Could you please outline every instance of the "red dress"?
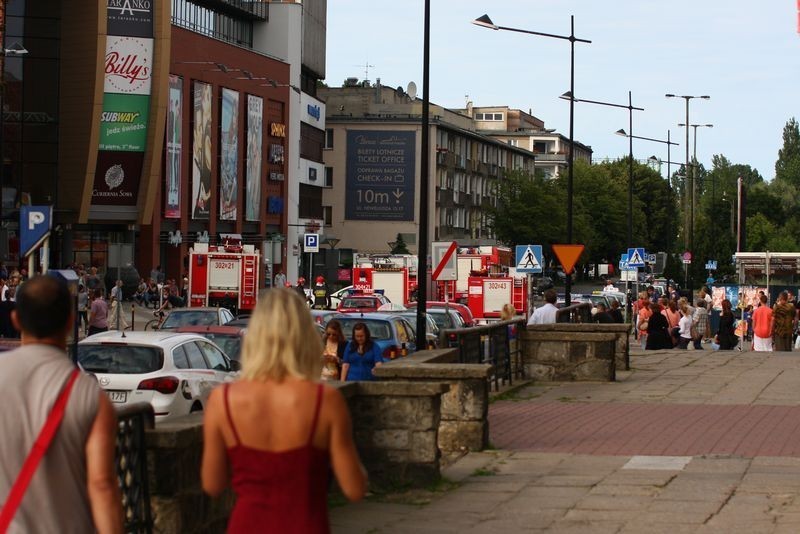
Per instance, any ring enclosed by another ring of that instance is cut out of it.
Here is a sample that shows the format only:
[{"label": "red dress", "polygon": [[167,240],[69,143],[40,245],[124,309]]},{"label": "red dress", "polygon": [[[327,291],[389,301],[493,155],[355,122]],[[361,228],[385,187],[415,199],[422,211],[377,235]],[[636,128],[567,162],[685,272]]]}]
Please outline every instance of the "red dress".
[{"label": "red dress", "polygon": [[310,432],[307,443],[303,446],[285,451],[275,452],[251,448],[241,443],[230,415],[228,404],[228,384],[224,388],[225,410],[237,444],[227,449],[227,454],[232,473],[232,486],[237,498],[228,525],[228,533],[329,533],[327,502],[327,492],[329,476],[329,451],[315,448],[312,443],[321,405],[323,386],[318,384],[316,405]]}]

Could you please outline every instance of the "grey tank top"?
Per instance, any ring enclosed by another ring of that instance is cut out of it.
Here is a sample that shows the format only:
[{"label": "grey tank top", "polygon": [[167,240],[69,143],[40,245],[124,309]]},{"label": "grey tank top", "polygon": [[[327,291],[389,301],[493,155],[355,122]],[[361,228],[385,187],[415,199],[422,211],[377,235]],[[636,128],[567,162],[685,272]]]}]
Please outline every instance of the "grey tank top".
[{"label": "grey tank top", "polygon": [[[9,533],[79,533],[94,532],[87,491],[85,444],[97,413],[99,400],[99,387],[92,377],[81,374],[75,382],[62,422],[46,454],[39,465],[12,522]],[[26,345],[12,351],[0,354],[0,440],[0,502],[5,502],[11,487],[74,366],[65,353],[54,347],[43,345]]]}]

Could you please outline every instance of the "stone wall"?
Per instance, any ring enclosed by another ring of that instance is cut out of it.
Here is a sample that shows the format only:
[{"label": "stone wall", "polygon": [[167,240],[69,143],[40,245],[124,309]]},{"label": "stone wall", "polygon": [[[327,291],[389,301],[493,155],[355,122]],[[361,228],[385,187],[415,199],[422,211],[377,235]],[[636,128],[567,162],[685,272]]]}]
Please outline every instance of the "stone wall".
[{"label": "stone wall", "polygon": [[438,479],[440,475],[440,451],[438,445],[438,435],[441,417],[441,395],[449,389],[446,383],[410,383],[393,381],[381,382],[377,381],[344,384],[341,389],[347,400],[353,421],[355,441],[361,458],[369,474],[371,489],[389,489],[401,486],[424,486]]},{"label": "stone wall", "polygon": [[457,364],[458,353],[453,349],[440,349],[428,351],[420,351],[406,358],[399,359],[385,364],[375,370],[375,375],[386,380],[422,383],[449,383],[450,389],[442,395],[441,418],[438,433],[438,447],[445,454],[484,450],[488,446],[489,438],[488,414],[489,394],[489,377],[492,371],[492,366],[488,364]]},{"label": "stone wall", "polygon": [[[357,382],[337,384],[348,403],[352,415],[354,436],[362,460],[369,474],[371,489],[390,488],[400,486],[424,486],[440,477],[440,453],[438,445],[438,435],[441,419],[441,395],[449,389],[448,383],[387,382]],[[159,424],[156,428],[147,431],[148,476],[155,532],[167,534],[224,533],[234,500],[230,490],[218,499],[211,499],[202,492],[200,474],[203,441],[202,430],[202,414],[195,414],[170,423]]]},{"label": "stone wall", "polygon": [[519,336],[522,347],[523,366],[528,377],[544,381],[611,381],[615,380],[617,369],[629,369],[629,354],[628,325],[612,324],[584,324],[559,323],[544,325],[531,325],[520,331]]},{"label": "stone wall", "polygon": [[173,422],[160,424],[155,429],[147,431],[147,446],[148,476],[152,510],[156,533],[224,533],[233,501],[233,495],[229,491],[217,499],[211,499],[202,492],[200,477],[200,470],[202,451],[202,414],[194,414]]}]

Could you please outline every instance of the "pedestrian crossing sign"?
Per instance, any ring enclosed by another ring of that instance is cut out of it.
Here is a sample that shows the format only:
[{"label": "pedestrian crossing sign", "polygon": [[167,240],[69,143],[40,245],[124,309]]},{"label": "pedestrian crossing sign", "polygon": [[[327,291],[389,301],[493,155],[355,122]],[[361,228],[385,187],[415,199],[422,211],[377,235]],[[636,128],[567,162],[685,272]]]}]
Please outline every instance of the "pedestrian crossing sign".
[{"label": "pedestrian crossing sign", "polygon": [[645,260],[646,256],[644,248],[629,248],[628,251],[628,267],[631,268],[641,267],[645,267]]},{"label": "pedestrian crossing sign", "polygon": [[519,273],[543,273],[542,261],[542,249],[541,245],[516,245],[516,271]]}]

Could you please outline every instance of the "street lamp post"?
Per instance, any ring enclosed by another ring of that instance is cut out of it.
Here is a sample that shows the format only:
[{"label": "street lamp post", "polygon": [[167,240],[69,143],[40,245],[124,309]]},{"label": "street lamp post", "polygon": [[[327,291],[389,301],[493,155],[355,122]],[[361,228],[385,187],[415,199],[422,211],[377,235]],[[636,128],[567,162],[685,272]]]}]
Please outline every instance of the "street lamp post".
[{"label": "street lamp post", "polygon": [[[575,42],[591,43],[590,40],[576,38],[574,32],[574,16],[571,16],[571,31],[569,36],[558,35],[495,25],[487,14],[474,20],[473,24],[495,30],[503,30],[570,41],[570,95],[574,94],[574,48]],[[573,172],[574,150],[574,101],[570,97],[569,127],[568,179],[567,184],[567,241],[570,245],[573,240]],[[565,291],[565,305],[569,306],[571,302],[571,275],[566,272]]]},{"label": "street lamp post", "polygon": [[[687,227],[686,238],[686,246],[687,250],[693,253],[694,237],[694,214],[695,192],[695,173],[692,171],[690,185],[686,187],[687,197],[687,202],[689,209],[689,216],[685,223]],[[685,124],[690,124],[689,115],[689,102],[691,99],[698,98],[707,100],[710,99],[710,95],[702,95],[698,96],[692,95],[678,95],[669,93],[664,96],[670,98],[683,98],[685,101],[685,113],[686,115]],[[685,141],[686,143],[685,148],[686,172],[688,179],[689,173],[689,130],[687,126]]]},{"label": "street lamp post", "polygon": [[[688,124],[694,129],[693,136],[693,161],[697,162],[696,150],[697,146],[697,127],[705,127],[712,128],[714,124]],[[713,214],[713,206],[715,202],[715,178],[712,177],[712,200],[711,205]],[[715,243],[716,232],[714,224],[711,224],[711,243]],[[687,123],[678,123],[678,127],[687,127],[687,133],[688,131]],[[694,206],[694,199],[693,204],[692,209]],[[693,172],[693,178],[695,175]],[[694,183],[694,177],[693,179],[693,185]],[[693,194],[694,196],[694,189]]]},{"label": "street lamp post", "polygon": [[420,174],[420,193],[418,249],[418,262],[417,275],[418,279],[417,292],[416,343],[418,347],[426,347],[427,317],[427,284],[429,209],[429,131],[430,127],[429,114],[429,90],[430,82],[429,78],[430,50],[430,0],[424,1],[423,76],[422,129],[421,135]]},{"label": "street lamp post", "polygon": [[[629,103],[626,105],[586,99],[579,99],[574,97],[574,92],[563,93],[560,98],[569,100],[573,102],[587,103],[619,108],[628,109],[629,117],[629,128],[632,132],[633,119],[633,110],[644,111],[644,108],[636,107],[632,105],[632,95],[629,90]],[[633,160],[632,139],[637,136],[631,136],[629,143],[629,153],[630,157],[629,168],[628,193],[627,244],[629,248],[633,247],[632,229],[633,167],[632,162]],[[624,130],[620,130],[624,134]]]}]

